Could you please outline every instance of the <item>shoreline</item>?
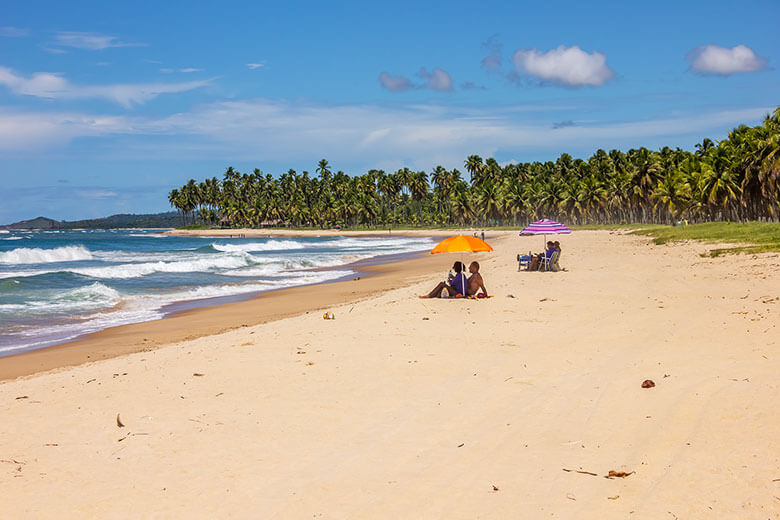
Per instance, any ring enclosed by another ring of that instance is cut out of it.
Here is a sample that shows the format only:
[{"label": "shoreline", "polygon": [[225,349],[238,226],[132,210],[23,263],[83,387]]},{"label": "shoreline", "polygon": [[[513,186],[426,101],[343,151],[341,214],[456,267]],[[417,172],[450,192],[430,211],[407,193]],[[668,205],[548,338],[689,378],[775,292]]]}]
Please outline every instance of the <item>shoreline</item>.
[{"label": "shoreline", "polygon": [[[330,306],[362,301],[388,288],[405,287],[439,271],[446,272],[448,255],[428,255],[421,253],[384,254],[337,267],[355,270],[358,277],[348,280],[343,279],[240,295],[226,296],[208,300],[234,300],[212,304],[191,304],[201,300],[185,300],[167,305],[169,311],[162,319],[120,325],[87,334],[49,346],[0,357],[0,382],[97,361],[151,350],[182,341],[218,334],[238,328],[252,326],[325,309]],[[367,237],[376,235],[354,231],[351,236]],[[506,236],[506,231],[491,240],[497,242]],[[434,234],[416,233],[408,236],[438,236]],[[400,257],[384,262],[381,257]],[[273,236],[314,236],[297,234]],[[401,276],[405,281],[394,285]],[[267,236],[264,233],[246,236]],[[337,233],[333,236],[345,236]]]}]

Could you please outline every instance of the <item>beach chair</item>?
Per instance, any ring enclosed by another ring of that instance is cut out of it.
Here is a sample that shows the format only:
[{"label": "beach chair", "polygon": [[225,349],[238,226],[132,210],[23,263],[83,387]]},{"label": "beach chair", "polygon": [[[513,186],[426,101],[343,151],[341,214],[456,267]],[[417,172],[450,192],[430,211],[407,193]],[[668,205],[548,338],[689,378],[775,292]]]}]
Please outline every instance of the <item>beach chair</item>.
[{"label": "beach chair", "polygon": [[548,271],[556,272],[561,270],[559,263],[560,254],[560,250],[555,250],[550,258],[542,257],[540,265],[540,270],[547,272]]},{"label": "beach chair", "polygon": [[519,254],[517,255],[518,267],[518,271],[522,270],[524,266],[526,270],[529,268],[532,257],[532,253],[529,251],[527,255],[523,255]]},{"label": "beach chair", "polygon": [[556,250],[554,254],[552,256],[550,263],[550,267],[553,272],[557,272],[562,270],[559,264],[560,254],[561,256],[561,252],[560,250]]}]

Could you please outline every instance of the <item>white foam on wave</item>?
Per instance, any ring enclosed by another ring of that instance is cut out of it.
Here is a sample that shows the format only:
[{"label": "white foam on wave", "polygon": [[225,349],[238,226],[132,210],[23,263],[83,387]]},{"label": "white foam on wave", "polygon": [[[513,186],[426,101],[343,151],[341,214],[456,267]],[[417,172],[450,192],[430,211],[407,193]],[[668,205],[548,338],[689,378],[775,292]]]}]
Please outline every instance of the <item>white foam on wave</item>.
[{"label": "white foam on wave", "polygon": [[154,262],[132,263],[98,267],[68,269],[73,273],[94,278],[122,279],[143,277],[157,272],[166,273],[205,272],[221,269],[234,269],[250,265],[251,259],[248,254],[242,255],[232,255],[228,256],[218,255],[174,262]]},{"label": "white foam on wave", "polygon": [[[354,271],[329,271],[292,273],[285,277],[261,282],[205,286],[167,294],[131,296],[123,299],[121,308],[114,310],[105,310],[87,315],[77,322],[47,327],[36,327],[11,334],[14,344],[0,346],[0,354],[26,349],[41,347],[70,340],[82,335],[116,326],[159,319],[165,316],[161,310],[164,306],[179,301],[195,300],[260,292],[302,285],[326,282],[353,275]],[[69,292],[75,297],[77,291],[90,290],[95,298],[102,296],[108,298],[121,296],[111,289],[99,283]]]},{"label": "white foam on wave", "polygon": [[227,252],[250,252],[273,251],[296,250],[303,249],[310,245],[292,240],[270,240],[266,242],[254,242],[234,244],[226,244],[212,243],[211,246],[218,251]]},{"label": "white foam on wave", "polygon": [[1,229],[0,230],[0,234],[7,234],[11,232],[9,230]]},{"label": "white foam on wave", "polygon": [[19,304],[0,304],[0,313],[39,314],[48,314],[64,312],[82,312],[114,306],[122,298],[119,292],[98,282],[89,285],[62,292],[57,291],[50,294],[50,297],[36,300],[32,300]]},{"label": "white foam on wave", "polygon": [[156,251],[142,251],[138,252],[118,250],[120,251],[97,251],[93,253],[94,258],[111,264],[130,263],[159,262],[172,262],[181,261],[184,259],[197,259],[213,257],[214,253],[195,254],[190,250]]},{"label": "white foam on wave", "polygon": [[32,264],[53,263],[90,260],[93,258],[91,251],[82,246],[65,246],[51,249],[29,248],[19,248],[6,252],[0,254],[0,264]]},{"label": "white foam on wave", "polygon": [[[183,254],[171,253],[137,255],[129,253],[99,252],[92,258],[107,261],[113,261],[111,265],[106,265],[91,267],[69,267],[64,266],[60,269],[33,269],[6,271],[0,271],[0,279],[9,278],[21,278],[61,272],[68,272],[94,278],[107,279],[140,278],[157,272],[164,273],[210,272],[244,268],[257,264],[270,263],[271,260],[257,259],[246,253],[236,254],[217,254],[187,255],[187,260],[181,260]],[[141,260],[135,262],[131,260]]]},{"label": "white foam on wave", "polygon": [[258,282],[197,287],[185,293],[186,297],[176,298],[180,300],[186,300],[210,298],[258,292],[295,286],[326,282],[354,274],[354,271],[342,270],[335,270],[331,271],[287,273],[283,276]]},{"label": "white foam on wave", "polygon": [[253,265],[237,269],[222,271],[217,274],[229,276],[249,277],[272,276],[281,273],[288,273],[292,271],[308,270],[312,269],[345,265],[372,256],[371,254],[356,254],[338,255],[316,254],[314,255],[300,255],[282,258],[252,257]]},{"label": "white foam on wave", "polygon": [[133,309],[116,311],[100,312],[89,315],[79,322],[63,324],[47,327],[38,327],[11,334],[14,344],[12,345],[0,346],[0,354],[34,348],[39,348],[71,340],[83,335],[117,326],[154,320],[163,317],[163,313],[152,309]]},{"label": "white foam on wave", "polygon": [[20,236],[12,236],[10,237],[0,239],[1,240],[20,240],[28,237]]},{"label": "white foam on wave", "polygon": [[432,239],[409,237],[385,238],[367,237],[363,238],[347,237],[336,237],[324,240],[300,242],[295,240],[271,240],[264,242],[230,243],[231,244],[211,243],[212,247],[220,251],[233,252],[239,251],[252,252],[294,250],[308,248],[315,249],[319,248],[342,249],[360,249],[373,250],[378,248],[406,250],[410,248],[424,249],[433,243]]},{"label": "white foam on wave", "polygon": [[426,250],[431,248],[436,242],[429,238],[402,237],[392,238],[379,238],[367,237],[363,238],[347,237],[341,237],[337,239],[312,243],[309,247],[316,248],[326,248],[356,252],[364,251],[372,253],[368,256],[376,256],[382,254],[400,254]]},{"label": "white foam on wave", "polygon": [[31,276],[35,276],[52,272],[56,271],[38,270],[26,270],[24,271],[8,271],[0,272],[0,279],[15,278],[22,278]]}]

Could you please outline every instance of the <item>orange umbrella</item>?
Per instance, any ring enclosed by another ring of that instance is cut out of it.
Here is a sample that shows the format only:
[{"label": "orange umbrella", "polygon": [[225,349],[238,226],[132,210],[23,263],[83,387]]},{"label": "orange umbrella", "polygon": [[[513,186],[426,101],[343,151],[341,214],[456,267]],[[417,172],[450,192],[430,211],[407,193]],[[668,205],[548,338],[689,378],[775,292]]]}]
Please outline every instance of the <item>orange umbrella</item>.
[{"label": "orange umbrella", "polygon": [[[474,236],[468,236],[461,235],[452,237],[445,239],[435,246],[430,252],[432,254],[436,253],[469,252],[488,252],[493,251],[492,247],[482,240]],[[450,270],[450,275],[447,282],[449,284],[455,275]],[[459,273],[463,278],[463,287],[466,287],[465,273]]]},{"label": "orange umbrella", "polygon": [[460,235],[445,239],[435,246],[430,252],[431,254],[435,253],[458,252],[486,252],[493,251],[493,248],[485,242],[477,237]]}]

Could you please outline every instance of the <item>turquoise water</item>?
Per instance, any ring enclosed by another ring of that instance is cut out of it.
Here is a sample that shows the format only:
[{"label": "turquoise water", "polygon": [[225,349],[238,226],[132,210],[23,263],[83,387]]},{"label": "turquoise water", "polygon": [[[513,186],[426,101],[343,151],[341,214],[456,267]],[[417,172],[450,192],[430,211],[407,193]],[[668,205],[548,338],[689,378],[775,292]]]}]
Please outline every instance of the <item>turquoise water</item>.
[{"label": "turquoise water", "polygon": [[51,345],[111,326],[158,319],[165,315],[165,307],[177,302],[247,294],[293,286],[332,281],[354,275],[351,263],[376,256],[421,251],[432,248],[434,241],[426,238],[367,238],[333,237],[224,239],[220,238],[164,236],[151,231],[121,230],[92,230],[88,231],[45,231],[0,233],[0,356]]}]

